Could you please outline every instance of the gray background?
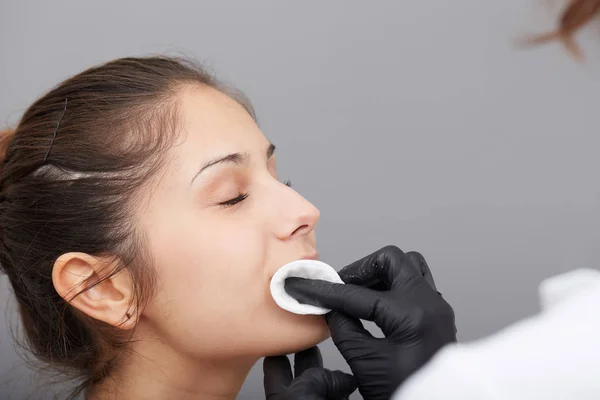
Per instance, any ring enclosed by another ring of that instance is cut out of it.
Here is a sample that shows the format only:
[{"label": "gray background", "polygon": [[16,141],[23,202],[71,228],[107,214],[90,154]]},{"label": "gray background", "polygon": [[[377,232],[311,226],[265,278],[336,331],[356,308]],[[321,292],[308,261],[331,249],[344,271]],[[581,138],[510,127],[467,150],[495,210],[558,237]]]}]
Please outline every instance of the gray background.
[{"label": "gray background", "polygon": [[[297,189],[320,208],[319,245],[323,260],[338,268],[389,243],[424,253],[442,291],[455,308],[461,341],[477,339],[538,310],[536,290],[541,279],[576,267],[599,267],[600,187],[598,182],[600,138],[597,112],[600,99],[600,34],[596,25],[580,35],[588,56],[587,64],[577,64],[556,44],[532,50],[519,50],[514,44],[521,34],[552,28],[556,14],[547,0],[327,1],[116,1],[2,0],[0,7],[0,123],[14,123],[28,104],[52,85],[90,65],[123,56],[161,52],[182,53],[205,61],[224,79],[244,90],[255,103],[264,133],[278,145],[280,176],[292,179]],[[0,320],[0,379],[3,398],[44,397],[15,355],[6,324],[14,324],[13,303],[2,277],[0,302],[6,305],[8,321]],[[239,398],[262,398],[262,375],[257,364]],[[327,367],[348,369],[329,341],[322,346]]]}]

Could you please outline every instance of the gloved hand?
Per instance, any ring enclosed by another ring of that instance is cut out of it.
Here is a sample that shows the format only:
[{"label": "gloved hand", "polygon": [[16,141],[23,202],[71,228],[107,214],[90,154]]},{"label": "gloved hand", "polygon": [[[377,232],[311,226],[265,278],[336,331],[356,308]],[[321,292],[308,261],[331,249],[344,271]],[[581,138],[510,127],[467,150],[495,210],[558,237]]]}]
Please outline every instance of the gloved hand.
[{"label": "gloved hand", "polygon": [[[404,254],[398,247],[388,246],[343,268],[339,273],[346,286],[323,281],[298,278],[287,278],[284,290],[301,302],[333,309],[326,316],[333,341],[349,365],[358,382],[360,392],[365,400],[388,400],[398,387],[414,372],[424,365],[441,347],[456,340],[455,318],[453,310],[437,290],[427,263],[420,254],[413,252]],[[375,338],[364,328],[359,319],[374,321],[386,338]]]},{"label": "gloved hand", "polygon": [[266,357],[263,363],[265,396],[267,400],[346,400],[356,390],[357,384],[353,376],[340,371],[331,371],[323,368],[322,357],[317,347],[313,347],[295,354],[294,363],[294,374],[296,378],[293,378],[290,364],[287,356]]}]

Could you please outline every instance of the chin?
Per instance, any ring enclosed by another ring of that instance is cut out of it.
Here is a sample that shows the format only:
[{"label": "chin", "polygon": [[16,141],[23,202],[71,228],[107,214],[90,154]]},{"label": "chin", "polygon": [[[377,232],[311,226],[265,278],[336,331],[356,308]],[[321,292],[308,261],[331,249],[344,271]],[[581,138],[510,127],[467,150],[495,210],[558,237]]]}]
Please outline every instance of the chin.
[{"label": "chin", "polygon": [[330,337],[330,332],[323,316],[303,316],[290,314],[290,319],[295,321],[286,321],[285,327],[281,326],[277,331],[279,335],[271,342],[273,347],[269,349],[266,356],[270,356],[286,354],[292,354],[312,347],[321,343]]}]

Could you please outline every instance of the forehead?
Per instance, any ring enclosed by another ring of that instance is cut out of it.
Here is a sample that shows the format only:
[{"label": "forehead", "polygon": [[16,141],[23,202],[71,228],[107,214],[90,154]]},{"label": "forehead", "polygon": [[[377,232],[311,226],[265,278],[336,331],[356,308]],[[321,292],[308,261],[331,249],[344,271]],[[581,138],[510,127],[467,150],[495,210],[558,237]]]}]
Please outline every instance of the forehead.
[{"label": "forehead", "polygon": [[242,105],[222,92],[210,87],[204,86],[200,87],[190,87],[182,91],[180,98],[180,110],[184,125],[184,134],[181,138],[180,155],[184,156],[191,151],[197,160],[203,156],[212,157],[216,154],[238,152],[247,152],[251,153],[259,149],[263,150],[269,143],[258,127],[255,121]]}]

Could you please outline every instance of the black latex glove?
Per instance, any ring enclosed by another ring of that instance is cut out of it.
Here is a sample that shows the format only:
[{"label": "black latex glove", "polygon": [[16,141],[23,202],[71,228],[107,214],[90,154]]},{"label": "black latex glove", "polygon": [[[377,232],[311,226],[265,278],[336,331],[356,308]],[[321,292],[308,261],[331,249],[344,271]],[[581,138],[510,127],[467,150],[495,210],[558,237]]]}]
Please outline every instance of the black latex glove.
[{"label": "black latex glove", "polygon": [[[443,346],[456,340],[455,318],[453,310],[437,290],[427,263],[419,253],[403,253],[398,247],[388,246],[344,268],[338,273],[346,285],[299,278],[287,278],[284,290],[301,302],[333,309],[326,316],[333,341],[349,365],[359,384],[359,390],[365,400],[388,400],[400,384],[421,367]],[[374,321],[386,338],[375,338],[364,328],[359,319]]]},{"label": "black latex glove", "polygon": [[332,371],[324,369],[321,355],[317,346],[295,354],[294,361],[294,380],[290,364],[287,356],[266,357],[263,364],[265,396],[267,400],[346,400],[356,390],[357,384],[353,376],[340,371]]}]

